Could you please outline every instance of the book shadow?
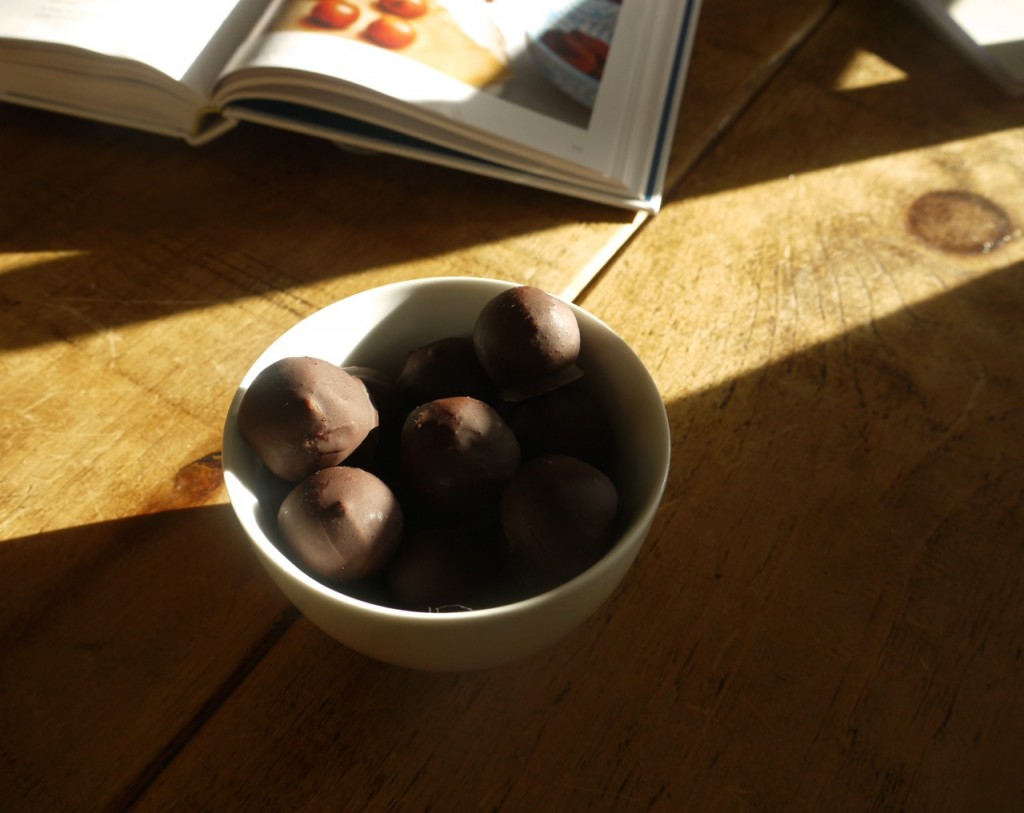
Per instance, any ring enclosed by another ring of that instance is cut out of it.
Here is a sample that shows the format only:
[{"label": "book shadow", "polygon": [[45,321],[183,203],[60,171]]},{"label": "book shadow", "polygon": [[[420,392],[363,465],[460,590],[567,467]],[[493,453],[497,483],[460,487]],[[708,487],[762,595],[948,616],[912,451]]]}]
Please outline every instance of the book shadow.
[{"label": "book shadow", "polygon": [[[0,348],[18,348],[91,333],[98,324],[111,329],[179,312],[322,282],[375,269],[418,264],[435,257],[452,257],[450,274],[459,274],[458,254],[481,244],[498,245],[524,235],[547,232],[573,223],[632,223],[634,213],[389,155],[351,152],[326,141],[265,127],[244,125],[197,149],[170,139],[33,110],[0,105],[0,123],[14,121],[0,131],[0,152],[23,157],[19,172],[8,175],[0,253],[23,255],[23,263],[0,275],[0,302],[4,308],[24,308],[65,297],[78,316],[54,327],[49,319],[35,319],[0,333]],[[139,280],[150,280],[153,297],[139,296]]]}]

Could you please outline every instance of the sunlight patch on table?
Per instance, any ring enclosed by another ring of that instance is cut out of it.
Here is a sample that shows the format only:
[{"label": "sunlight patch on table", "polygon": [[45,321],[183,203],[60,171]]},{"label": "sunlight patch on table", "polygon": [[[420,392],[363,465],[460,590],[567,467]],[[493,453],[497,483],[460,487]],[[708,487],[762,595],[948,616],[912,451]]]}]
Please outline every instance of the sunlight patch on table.
[{"label": "sunlight patch on table", "polygon": [[0,275],[15,273],[57,262],[87,255],[90,252],[83,250],[65,250],[63,251],[10,252],[0,252]]},{"label": "sunlight patch on table", "polygon": [[844,68],[836,78],[833,89],[839,91],[857,90],[905,81],[908,74],[879,55],[864,49],[857,49],[853,53]]},{"label": "sunlight patch on table", "polygon": [[[630,343],[656,376],[667,398],[677,398],[715,387],[770,366],[843,346],[849,337],[873,336],[884,345],[888,332],[908,324],[928,334],[927,314],[936,302],[984,277],[1019,267],[1024,260],[1024,211],[1018,203],[1024,168],[1004,132],[882,154],[859,150],[863,157],[836,164],[801,164],[798,156],[783,164],[787,174],[758,181],[759,155],[751,150],[750,173],[716,174],[719,164],[708,162],[705,184],[692,184],[644,228],[643,239],[616,264],[617,286],[589,290],[581,303],[608,322]],[[978,251],[947,250],[950,235],[974,233],[955,217],[958,203],[963,205],[969,220],[1002,211],[1009,226],[1004,239],[978,242]],[[942,207],[924,207],[936,220],[929,229],[911,223],[911,213],[934,196],[952,201],[952,212]],[[652,330],[650,324],[671,323],[672,330]],[[851,151],[857,153],[862,144],[851,138]],[[651,312],[650,319],[637,319],[640,312]]]}]

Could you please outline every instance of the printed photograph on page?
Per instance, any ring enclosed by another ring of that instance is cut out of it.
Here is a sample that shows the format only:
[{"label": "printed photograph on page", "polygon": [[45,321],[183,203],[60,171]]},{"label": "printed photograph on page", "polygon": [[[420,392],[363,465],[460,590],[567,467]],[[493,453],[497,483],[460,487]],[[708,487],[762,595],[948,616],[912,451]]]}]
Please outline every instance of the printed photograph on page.
[{"label": "printed photograph on page", "polygon": [[[610,48],[622,0],[285,0],[266,32],[300,32],[359,46],[399,58],[393,63],[395,81],[429,84],[432,72],[558,121],[586,129]],[[399,66],[408,59],[428,69],[413,74]],[[409,88],[411,94],[426,92],[422,88]],[[386,64],[375,58],[374,65]]]}]

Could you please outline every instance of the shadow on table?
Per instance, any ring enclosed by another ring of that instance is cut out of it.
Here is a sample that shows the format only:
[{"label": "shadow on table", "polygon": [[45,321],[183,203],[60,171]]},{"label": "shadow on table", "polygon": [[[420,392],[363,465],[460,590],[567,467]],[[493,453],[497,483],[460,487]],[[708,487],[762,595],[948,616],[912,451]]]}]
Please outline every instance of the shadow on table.
[{"label": "shadow on table", "polygon": [[4,654],[0,675],[0,715],[5,733],[1,752],[8,767],[0,775],[0,796],[20,809],[105,809],[112,796],[132,795],[190,737],[290,625],[297,614],[264,575],[249,551],[229,505],[217,505],[152,513],[0,541],[0,579],[4,585],[0,608],[0,646]]},{"label": "shadow on table", "polygon": [[[842,795],[850,786],[900,807],[910,793],[927,795],[945,785],[928,779],[955,763],[967,795],[1018,786],[1013,741],[1024,722],[1016,697],[1023,596],[1019,590],[1024,522],[1024,327],[1024,264],[1017,263],[729,382],[667,404],[675,443],[668,493],[644,550],[621,590],[589,623],[549,650],[505,668],[462,676],[427,675],[388,667],[351,652],[282,612],[282,601],[242,555],[245,546],[226,506],[158,514],[4,543],[0,553],[33,580],[88,544],[98,549],[36,603],[27,587],[14,596],[33,621],[5,642],[39,692],[90,680],[90,703],[143,717],[148,695],[132,701],[122,682],[153,658],[154,693],[175,712],[149,734],[161,760],[127,764],[126,787],[154,809],[188,798],[225,808],[253,796],[295,809],[313,792],[319,805],[370,803],[360,795],[407,793],[411,781],[424,804],[442,804],[456,777],[466,798],[547,793],[564,802],[573,785],[564,760],[540,760],[542,753],[581,753],[577,766],[598,793],[711,801],[718,789],[744,779],[767,810],[790,804],[807,767],[801,753],[840,767],[821,793]],[[112,761],[135,750],[137,731],[119,730],[102,756],[89,755],[84,767],[103,776]],[[92,723],[57,704],[48,711],[37,694],[35,714],[60,718],[66,734]],[[898,739],[904,761],[899,782],[878,767],[879,754]],[[212,666],[224,672],[198,687],[189,682]],[[72,753],[86,739],[67,735],[58,745]],[[974,739],[979,715],[990,722],[982,744]]]},{"label": "shadow on table", "polygon": [[[0,115],[17,123],[0,131],[0,153],[21,156],[16,186],[5,192],[0,252],[24,263],[0,276],[0,306],[22,314],[43,306],[67,309],[68,319],[37,318],[0,332],[0,347],[26,347],[248,297],[281,293],[303,315],[314,308],[295,289],[367,271],[420,264],[432,258],[451,258],[441,273],[508,276],[507,262],[531,268],[530,246],[500,248],[507,241],[577,223],[629,224],[633,213],[391,156],[355,154],[320,140],[262,127],[240,126],[226,136],[200,148],[189,148],[178,141],[25,109],[0,107]],[[495,245],[492,270],[459,257],[464,250],[484,244]],[[556,258],[537,256],[536,267],[550,266]],[[41,191],[31,185],[34,176],[51,187]],[[52,162],[61,162],[61,172],[52,172]]]},{"label": "shadow on table", "polygon": [[[1023,725],[1016,690],[1024,628],[1024,595],[1019,591],[1024,525],[1024,333],[1018,311],[1024,296],[1024,265],[1018,263],[721,385],[668,404],[675,445],[668,491],[647,545],[620,591],[596,617],[547,652],[503,668],[467,675],[430,675],[384,666],[347,651],[303,623],[293,626],[143,795],[144,809],[157,809],[182,795],[227,807],[254,791],[284,809],[308,804],[360,806],[415,792],[418,803],[443,805],[455,781],[461,797],[568,806],[581,792],[642,802],[688,799],[698,808],[710,806],[724,788],[744,783],[765,810],[792,804],[812,758],[835,768],[814,791],[839,799],[832,809],[857,807],[850,799],[883,798],[900,808],[913,793],[924,808],[940,806],[944,783],[933,781],[972,754],[958,792],[977,800],[993,789],[1018,787],[1013,743]],[[898,741],[901,765],[889,765],[887,754]],[[981,743],[974,732],[980,718],[989,721]]]},{"label": "shadow on table", "polygon": [[[20,702],[3,710],[19,765],[6,798],[19,798],[35,777],[53,798],[143,800],[156,809],[187,797],[228,809],[253,792],[291,810],[314,792],[321,807],[369,802],[369,795],[417,791],[419,802],[442,804],[456,779],[468,799],[510,794],[513,799],[568,804],[578,769],[592,792],[644,800],[689,798],[699,807],[733,782],[747,781],[766,809],[787,805],[807,768],[803,753],[840,766],[826,791],[867,786],[867,797],[934,792],[927,778],[962,764],[964,742],[984,774],[965,773],[960,792],[1016,786],[1015,748],[1005,747],[1024,726],[1016,693],[1024,619],[1019,577],[1024,561],[1024,326],[1024,264],[1017,263],[721,385],[667,405],[675,439],[668,491],[645,549],[619,592],[593,620],[544,653],[508,667],[467,675],[427,675],[378,664],[341,647],[297,618],[256,565],[227,505],[163,512],[0,542],[6,684]],[[907,775],[897,783],[876,767],[878,758],[897,739]],[[46,774],[50,762],[74,768],[63,785]],[[973,733],[979,717],[991,721],[980,744]],[[81,747],[101,736],[103,749]],[[548,761],[551,752],[578,756]]]}]

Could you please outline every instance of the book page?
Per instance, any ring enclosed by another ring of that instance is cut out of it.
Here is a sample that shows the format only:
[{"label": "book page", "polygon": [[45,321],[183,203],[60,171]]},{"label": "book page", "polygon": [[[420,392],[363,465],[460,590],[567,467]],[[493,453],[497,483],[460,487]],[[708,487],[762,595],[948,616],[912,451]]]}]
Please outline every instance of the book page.
[{"label": "book page", "polygon": [[0,37],[11,39],[74,47],[109,56],[129,59],[149,66],[175,80],[182,80],[241,0],[179,0],[157,4],[140,0],[4,0],[0,5]]},{"label": "book page", "polygon": [[[301,85],[312,88],[320,75],[350,82],[349,92],[386,107],[388,99],[402,105],[404,116],[412,115],[406,102],[440,127],[438,120],[447,120],[460,131],[475,130],[507,144],[515,144],[584,166],[606,169],[620,133],[619,101],[602,92],[603,73],[617,68],[626,75],[649,44],[643,39],[619,47],[615,34],[621,24],[642,36],[646,33],[622,18],[649,19],[651,12],[679,17],[682,0],[419,0],[423,12],[409,17],[387,12],[390,3],[372,0],[321,3],[316,0],[279,0],[258,33],[232,63],[224,82],[226,100],[259,97],[259,83],[276,78],[276,99],[301,101]],[[627,82],[619,82],[616,92],[635,95]],[[297,72],[292,78],[273,71],[276,67]],[[590,47],[592,54],[573,58]],[[679,26],[668,26],[675,38]]]}]

